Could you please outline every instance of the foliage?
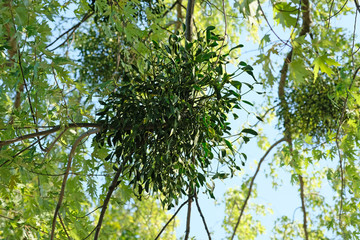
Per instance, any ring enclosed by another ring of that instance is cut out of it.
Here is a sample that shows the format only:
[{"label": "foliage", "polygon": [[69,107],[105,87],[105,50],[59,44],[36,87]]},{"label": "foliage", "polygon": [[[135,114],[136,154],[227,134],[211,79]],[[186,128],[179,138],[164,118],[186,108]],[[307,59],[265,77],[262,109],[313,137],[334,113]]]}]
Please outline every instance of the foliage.
[{"label": "foliage", "polygon": [[[106,159],[110,160],[114,157],[119,165],[123,165],[131,184],[140,196],[143,190],[147,193],[160,191],[164,195],[163,203],[169,205],[173,199],[177,202],[188,188],[193,188],[193,184],[198,188],[206,184],[206,179],[213,174],[213,179],[219,176],[216,172],[210,173],[208,169],[216,157],[220,163],[228,166],[232,174],[240,169],[232,156],[234,150],[231,143],[224,137],[230,134],[231,127],[227,115],[234,109],[240,109],[241,93],[241,82],[231,79],[235,74],[227,74],[224,70],[227,54],[216,53],[222,49],[219,44],[222,40],[211,31],[214,27],[209,27],[204,33],[200,33],[195,41],[183,45],[184,39],[178,35],[170,35],[168,44],[154,42],[151,46],[151,55],[142,61],[138,61],[138,66],[127,64],[122,61],[122,71],[115,90],[106,101],[100,103],[104,106],[104,110],[98,113],[100,117],[98,121],[104,128],[95,139],[102,145],[107,144],[116,148]],[[242,69],[252,75],[251,67],[245,64]],[[250,129],[243,129],[244,133],[248,132],[257,134]],[[210,188],[209,195],[213,195]]]},{"label": "foliage", "polygon": [[[276,191],[288,179],[299,192],[299,204],[285,216],[276,215],[277,219],[266,233],[271,239],[359,239],[359,141],[360,135],[359,110],[360,100],[358,79],[360,61],[357,23],[360,6],[358,1],[261,0],[239,1],[196,1],[193,15],[195,34],[191,42],[181,36],[186,16],[187,1],[178,1],[50,0],[0,0],[0,238],[9,239],[49,238],[53,229],[55,239],[83,239],[99,228],[98,220],[105,212],[101,239],[153,239],[170,216],[161,207],[175,205],[191,192],[186,203],[191,211],[191,201],[203,186],[209,195],[213,195],[213,181],[219,179],[225,181],[232,176],[237,177],[240,163],[244,164],[247,152],[237,154],[240,148],[254,136],[259,137],[259,145],[267,153],[258,161],[254,176],[247,166],[241,167],[246,177],[240,186],[226,192],[224,228],[229,237],[254,239],[264,232],[261,216],[264,212],[263,205],[256,205],[263,184],[256,183],[256,177],[261,174],[265,159],[274,148],[279,147],[264,169]],[[266,92],[262,104],[256,104],[256,114],[250,108],[252,99],[244,99],[245,90],[254,91],[253,77],[262,83]],[[175,238],[172,222],[160,236],[167,239]],[[243,61],[252,57],[254,70]],[[243,74],[240,82],[237,78],[241,72],[249,73],[249,82]],[[274,130],[265,130],[273,123],[278,127]],[[241,42],[246,46],[232,48]],[[99,131],[95,138],[86,138]],[[244,44],[245,37],[253,43]]]}]

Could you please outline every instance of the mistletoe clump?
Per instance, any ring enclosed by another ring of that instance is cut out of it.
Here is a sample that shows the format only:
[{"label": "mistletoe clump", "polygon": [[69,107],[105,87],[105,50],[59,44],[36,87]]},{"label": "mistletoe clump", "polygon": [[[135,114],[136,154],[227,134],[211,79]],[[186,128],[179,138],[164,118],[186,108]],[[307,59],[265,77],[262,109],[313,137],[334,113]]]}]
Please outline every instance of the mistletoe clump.
[{"label": "mistletoe clump", "polygon": [[[137,65],[122,63],[123,69],[116,89],[106,100],[100,102],[105,107],[99,114],[98,122],[104,126],[102,131],[96,137],[97,142],[114,147],[114,151],[108,156],[107,160],[115,159],[116,163],[122,168],[123,175],[133,187],[135,193],[141,195],[144,191],[148,193],[160,191],[164,196],[162,203],[171,206],[173,200],[177,201],[187,190],[196,188],[204,185],[207,177],[211,174],[213,178],[227,176],[223,173],[208,171],[212,162],[215,158],[222,164],[226,164],[232,173],[239,168],[233,155],[233,146],[225,137],[231,130],[228,115],[235,108],[240,109],[241,91],[241,83],[232,79],[234,75],[225,72],[224,67],[227,62],[226,58],[229,53],[222,53],[222,39],[211,31],[215,28],[210,26],[205,31],[198,33],[198,38],[192,42],[185,41],[182,35],[170,35],[167,45],[153,41],[149,46],[152,54],[139,61]],[[252,75],[251,67],[242,62],[242,69]],[[252,129],[243,129],[244,133],[257,134]],[[212,197],[211,189],[207,187],[208,191]]]},{"label": "mistletoe clump", "polygon": [[296,129],[296,134],[307,135],[307,134],[313,137],[317,140],[323,139],[328,133],[337,131],[340,118],[342,113],[344,102],[344,98],[338,96],[340,91],[346,91],[346,84],[336,78],[330,79],[324,76],[320,76],[315,82],[311,80],[291,89],[286,95],[286,98],[290,108],[286,111],[280,110],[279,112],[281,118],[285,118],[286,113],[291,123],[291,129]]}]

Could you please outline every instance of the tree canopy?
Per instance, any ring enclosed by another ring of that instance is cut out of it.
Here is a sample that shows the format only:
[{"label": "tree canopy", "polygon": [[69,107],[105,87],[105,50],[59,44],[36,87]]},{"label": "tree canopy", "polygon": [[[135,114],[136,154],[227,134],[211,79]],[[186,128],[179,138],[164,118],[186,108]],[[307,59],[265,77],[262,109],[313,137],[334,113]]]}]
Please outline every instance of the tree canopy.
[{"label": "tree canopy", "polygon": [[[176,239],[177,214],[185,205],[187,209],[183,239],[191,237],[191,212],[197,209],[202,219],[207,238],[220,229],[209,229],[205,219],[209,212],[202,208],[198,196],[204,194],[214,199],[215,183],[240,177],[239,185],[227,190],[224,198],[225,214],[223,221],[224,238],[254,239],[266,232],[270,239],[360,239],[359,226],[360,190],[358,145],[360,137],[359,111],[360,97],[358,79],[360,66],[357,18],[360,11],[359,1],[259,0],[238,1],[212,0],[197,1],[169,0],[88,0],[0,0],[0,239]],[[255,201],[258,194],[256,179],[262,173],[266,161],[265,174],[273,183],[275,193],[283,174],[291,175],[291,184],[298,189],[302,218],[295,219],[291,217],[295,209],[289,209],[289,215],[278,217],[272,229],[265,229],[260,216],[270,214],[266,206]],[[250,141],[257,141],[264,154],[259,153],[254,174],[248,170],[248,154],[243,147]],[[261,129],[274,125],[279,138]],[[247,93],[256,94],[256,102]],[[173,215],[167,209],[176,209]]]}]

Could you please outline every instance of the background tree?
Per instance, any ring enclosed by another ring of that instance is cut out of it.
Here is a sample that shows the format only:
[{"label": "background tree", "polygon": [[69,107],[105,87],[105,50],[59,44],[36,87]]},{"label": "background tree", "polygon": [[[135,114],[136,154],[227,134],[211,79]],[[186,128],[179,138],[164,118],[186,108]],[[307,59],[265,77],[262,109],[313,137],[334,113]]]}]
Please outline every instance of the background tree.
[{"label": "background tree", "polygon": [[[254,176],[243,175],[244,185],[227,193],[224,227],[230,238],[256,238],[259,228],[248,227],[252,222],[260,225],[254,217],[265,209],[250,202],[256,197],[255,181],[271,149],[279,147],[267,168],[269,178],[277,182],[279,169],[291,175],[292,184],[298,187],[303,218],[294,220],[287,216],[280,216],[275,224],[273,238],[293,239],[297,237],[307,239],[358,238],[358,180],[359,97],[357,79],[359,64],[356,20],[360,7],[357,0],[351,1],[216,1],[58,1],[52,0],[34,1],[2,0],[0,11],[0,82],[1,86],[0,105],[0,176],[1,190],[0,235],[7,239],[56,238],[81,239],[93,237],[130,239],[174,238],[172,223],[165,225],[167,213],[160,208],[177,206],[183,194],[188,199],[178,207],[189,206],[185,238],[190,236],[190,213],[193,199],[200,212],[197,196],[202,188],[212,197],[214,188],[213,181],[237,175],[246,158],[246,152],[240,155],[239,148],[258,132],[251,129],[273,119],[284,136],[277,139],[267,138],[266,133],[259,136],[259,144],[266,152],[259,160]],[[253,63],[262,67],[257,77],[243,58],[238,59],[241,48],[239,38],[244,33],[260,47]],[[245,93],[254,90],[258,81],[263,84],[267,99],[255,110],[251,108],[253,104],[244,98]],[[332,199],[321,197],[323,181],[330,182]],[[236,133],[232,126],[247,117],[251,121]],[[256,79],[249,82],[239,79],[238,74],[243,72]],[[155,226],[146,232],[142,216],[150,216],[148,225]],[[351,27],[337,25],[343,20],[354,23]],[[206,215],[202,214],[209,239],[211,230],[206,227]],[[230,62],[237,66],[231,71]],[[162,230],[159,221],[166,226]],[[129,223],[118,225],[119,221]]]}]

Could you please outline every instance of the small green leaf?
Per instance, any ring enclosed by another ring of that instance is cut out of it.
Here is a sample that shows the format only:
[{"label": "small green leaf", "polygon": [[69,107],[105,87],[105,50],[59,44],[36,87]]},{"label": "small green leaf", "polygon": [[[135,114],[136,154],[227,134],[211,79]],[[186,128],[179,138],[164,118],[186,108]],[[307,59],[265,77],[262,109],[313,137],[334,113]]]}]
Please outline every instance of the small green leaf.
[{"label": "small green leaf", "polygon": [[247,133],[257,136],[255,135],[258,135],[258,133],[252,129],[244,128],[246,129],[244,129],[240,132]]}]

